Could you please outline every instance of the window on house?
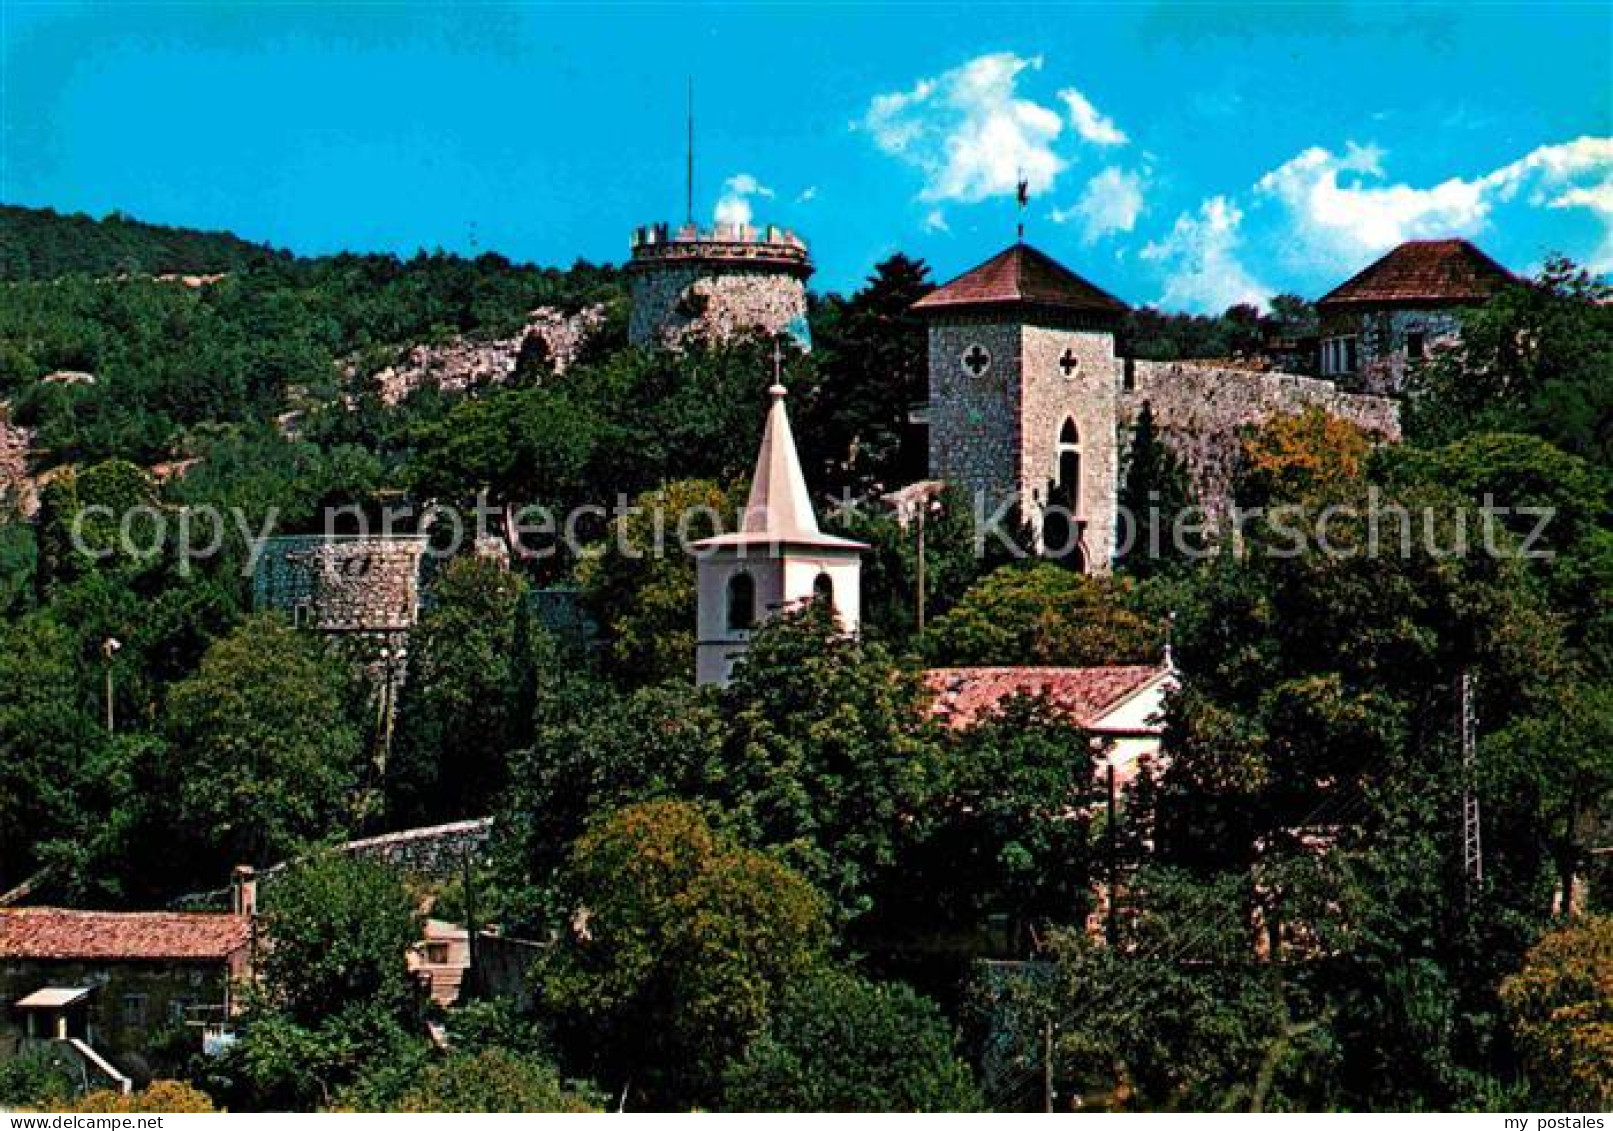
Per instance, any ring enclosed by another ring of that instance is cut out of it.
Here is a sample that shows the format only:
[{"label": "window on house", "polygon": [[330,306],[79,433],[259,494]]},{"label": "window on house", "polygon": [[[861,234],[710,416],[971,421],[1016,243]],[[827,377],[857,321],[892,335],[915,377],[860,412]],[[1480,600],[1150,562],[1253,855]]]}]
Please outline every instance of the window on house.
[{"label": "window on house", "polygon": [[196,1004],[196,999],[189,997],[174,997],[169,1000],[168,1006],[169,1020],[175,1023],[184,1023],[187,1019],[190,1012]]},{"label": "window on house", "polygon": [[754,578],[747,572],[738,572],[730,578],[727,587],[726,623],[729,630],[742,630],[752,628],[756,620],[755,612],[756,598]]},{"label": "window on house", "polygon": [[1358,353],[1356,337],[1350,336],[1343,339],[1344,353],[1344,362],[1342,372],[1348,374],[1355,374],[1358,370]]},{"label": "window on house", "polygon": [[1425,356],[1425,334],[1420,329],[1406,333],[1406,352],[1409,359],[1420,360]]},{"label": "window on house", "polygon": [[146,1027],[148,998],[143,994],[130,994],[122,996],[121,1003],[121,1015],[122,1025],[126,1028],[142,1029]]},{"label": "window on house", "polygon": [[425,950],[425,959],[428,964],[439,965],[447,964],[449,960],[449,947],[447,943],[438,942],[426,943]]}]

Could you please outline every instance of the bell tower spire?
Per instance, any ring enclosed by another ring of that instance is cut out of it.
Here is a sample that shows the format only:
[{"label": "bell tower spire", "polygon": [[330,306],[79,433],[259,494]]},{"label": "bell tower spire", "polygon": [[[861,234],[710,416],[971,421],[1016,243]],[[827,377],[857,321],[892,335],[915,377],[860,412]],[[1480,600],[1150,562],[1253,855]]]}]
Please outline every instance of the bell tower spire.
[{"label": "bell tower spire", "polygon": [[735,662],[745,653],[753,627],[777,613],[816,600],[827,601],[842,631],[855,634],[860,622],[860,556],[868,545],[823,533],[819,528],[794,441],[777,357],[774,382],[768,389],[770,400],[747,503],[737,532],[705,539],[689,547],[698,557],[697,683],[727,683]]}]

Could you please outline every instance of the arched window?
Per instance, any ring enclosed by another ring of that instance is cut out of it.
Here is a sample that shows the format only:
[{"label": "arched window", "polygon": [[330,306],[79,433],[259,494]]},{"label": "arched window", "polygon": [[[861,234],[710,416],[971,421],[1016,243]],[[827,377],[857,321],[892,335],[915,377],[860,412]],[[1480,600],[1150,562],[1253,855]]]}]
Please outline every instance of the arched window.
[{"label": "arched window", "polygon": [[1081,526],[1079,517],[1080,501],[1081,450],[1078,430],[1073,420],[1068,417],[1061,427],[1057,440],[1055,477],[1048,493],[1048,503],[1043,515],[1042,532],[1042,551],[1045,556],[1063,561],[1077,569],[1084,569],[1083,554],[1080,544]]},{"label": "arched window", "polygon": [[1060,431],[1057,447],[1057,466],[1056,477],[1051,497],[1052,501],[1074,514],[1078,511],[1080,496],[1081,450],[1078,431],[1073,419],[1066,419]]},{"label": "arched window", "polygon": [[813,584],[813,598],[815,602],[821,603],[832,610],[834,601],[834,587],[832,577],[826,572],[819,572],[815,578]]},{"label": "arched window", "polygon": [[755,607],[756,603],[755,580],[749,572],[738,572],[731,576],[728,582],[727,589],[726,621],[728,630],[742,630],[751,628],[755,622]]}]

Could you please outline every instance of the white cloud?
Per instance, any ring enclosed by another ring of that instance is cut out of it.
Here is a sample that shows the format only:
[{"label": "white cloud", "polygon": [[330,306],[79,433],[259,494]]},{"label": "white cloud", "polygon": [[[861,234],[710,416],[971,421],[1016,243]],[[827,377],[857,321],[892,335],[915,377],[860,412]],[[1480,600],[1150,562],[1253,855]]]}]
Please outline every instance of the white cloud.
[{"label": "white cloud", "polygon": [[1251,303],[1263,306],[1273,290],[1253,276],[1238,259],[1243,212],[1223,195],[1205,201],[1196,214],[1180,214],[1167,236],[1143,247],[1141,258],[1162,264],[1170,273],[1159,303],[1168,308],[1217,313],[1237,303]]},{"label": "white cloud", "polygon": [[1122,145],[1128,142],[1127,135],[1117,127],[1113,120],[1101,114],[1085,95],[1075,88],[1068,88],[1059,92],[1059,98],[1065,102],[1071,124],[1082,139],[1094,144],[1104,146]]},{"label": "white cloud", "polygon": [[945,215],[941,209],[936,208],[930,210],[923,219],[922,226],[925,231],[934,232],[949,233],[951,230]]},{"label": "white cloud", "polygon": [[1090,244],[1107,235],[1132,231],[1144,207],[1143,191],[1145,178],[1141,172],[1124,170],[1111,165],[1089,180],[1082,194],[1071,208],[1053,210],[1050,217],[1057,223],[1081,222],[1083,242]]},{"label": "white cloud", "polygon": [[[1342,156],[1318,146],[1306,150],[1261,178],[1254,187],[1257,195],[1277,204],[1284,215],[1285,243],[1296,260],[1357,264],[1406,240],[1451,235],[1474,235],[1486,227],[1496,206],[1525,195],[1534,206],[1586,207],[1613,224],[1613,215],[1598,189],[1613,180],[1613,139],[1587,138],[1541,147],[1485,175],[1469,179],[1453,177],[1425,187],[1387,181],[1382,149],[1350,143]],[[1587,186],[1586,178],[1600,182]]]},{"label": "white cloud", "polygon": [[876,95],[860,123],[881,150],[920,169],[925,178],[919,199],[931,203],[951,201],[970,203],[1015,192],[1020,175],[1026,179],[1033,194],[1048,190],[1068,162],[1052,148],[1064,126],[1058,112],[1017,94],[1019,75],[1042,66],[1040,57],[1024,58],[1007,52],[983,55],[937,77],[920,81],[909,91]]},{"label": "white cloud", "polygon": [[811,185],[798,194],[795,199],[795,203],[800,204],[808,203],[816,199],[819,191],[817,185]]},{"label": "white cloud", "polygon": [[749,225],[752,219],[751,197],[771,198],[775,195],[773,190],[748,173],[739,173],[730,177],[724,182],[723,191],[715,207],[715,218],[718,223],[742,225]]}]

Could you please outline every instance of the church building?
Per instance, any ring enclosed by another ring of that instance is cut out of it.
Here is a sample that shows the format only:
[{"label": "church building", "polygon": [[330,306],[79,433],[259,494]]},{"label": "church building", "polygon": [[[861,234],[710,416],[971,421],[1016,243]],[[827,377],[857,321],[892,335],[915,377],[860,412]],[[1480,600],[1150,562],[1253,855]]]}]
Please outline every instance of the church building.
[{"label": "church building", "polygon": [[701,540],[690,547],[698,558],[697,683],[726,684],[756,625],[778,613],[818,599],[828,602],[841,630],[855,635],[860,625],[860,556],[868,545],[820,532],[800,463],[785,406],[786,388],[777,382],[769,388],[771,401],[740,531]]}]

